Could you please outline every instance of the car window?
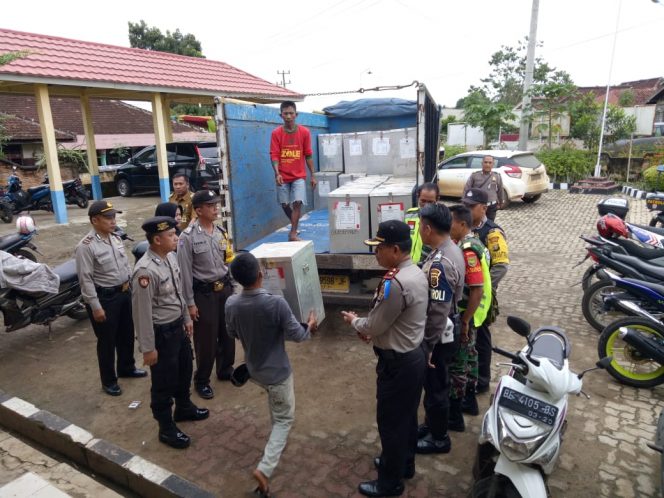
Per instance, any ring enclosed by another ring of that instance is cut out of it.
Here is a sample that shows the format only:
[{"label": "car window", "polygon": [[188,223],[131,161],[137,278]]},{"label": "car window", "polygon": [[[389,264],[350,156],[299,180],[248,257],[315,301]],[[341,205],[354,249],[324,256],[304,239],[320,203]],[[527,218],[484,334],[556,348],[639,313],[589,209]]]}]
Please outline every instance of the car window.
[{"label": "car window", "polygon": [[471,158],[469,167],[472,169],[481,169],[482,167],[482,163],[484,156],[473,156]]},{"label": "car window", "polygon": [[199,146],[199,151],[204,158],[206,158],[217,159],[218,157],[217,147],[215,146]]},{"label": "car window", "polygon": [[534,154],[524,154],[520,155],[516,155],[512,157],[510,162],[517,165],[522,168],[532,168],[530,169],[538,168],[541,164],[541,163]]},{"label": "car window", "polygon": [[174,144],[167,144],[166,148],[167,150],[167,160],[168,162],[172,162],[176,160],[176,145]]},{"label": "car window", "polygon": [[143,163],[147,163],[156,162],[155,153],[155,149],[151,148],[136,156],[136,160],[139,162]]},{"label": "car window", "polygon": [[467,162],[468,158],[465,156],[463,157],[454,158],[446,162],[441,165],[441,169],[461,169],[467,167]]},{"label": "car window", "polygon": [[196,162],[198,158],[195,149],[194,144],[177,144],[177,161],[191,161]]}]

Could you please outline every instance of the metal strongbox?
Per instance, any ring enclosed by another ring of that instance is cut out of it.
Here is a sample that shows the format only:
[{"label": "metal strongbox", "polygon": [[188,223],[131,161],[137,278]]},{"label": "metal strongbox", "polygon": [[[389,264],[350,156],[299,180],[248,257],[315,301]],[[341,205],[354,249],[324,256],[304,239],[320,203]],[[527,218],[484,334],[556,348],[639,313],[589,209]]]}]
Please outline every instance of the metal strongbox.
[{"label": "metal strongbox", "polygon": [[364,244],[364,240],[369,239],[371,228],[369,194],[379,185],[389,178],[386,176],[368,176],[362,177],[331,192],[328,196],[328,211],[330,235],[330,253],[365,253],[370,252],[370,248]]},{"label": "metal strongbox", "polygon": [[321,172],[336,172],[340,173],[344,171],[342,140],[342,134],[318,134],[318,148],[319,168]]},{"label": "metal strongbox", "polygon": [[314,250],[313,241],[295,241],[291,242],[265,243],[250,251],[259,260],[264,276],[263,287],[270,293],[283,296],[288,303],[296,318],[301,322],[307,322],[308,315],[312,309],[316,312],[318,325],[322,322],[325,316],[320,284]]},{"label": "metal strongbox", "polygon": [[369,175],[384,174],[412,178],[416,178],[416,163],[417,137],[415,127],[390,130],[349,133],[343,134],[344,162],[345,173],[365,173]]},{"label": "metal strongbox", "polygon": [[377,232],[378,226],[381,222],[393,219],[404,221],[405,213],[408,209],[412,207],[412,193],[416,183],[414,179],[392,177],[372,190],[370,194],[371,226],[371,235],[374,236]]},{"label": "metal strongbox", "polygon": [[314,191],[314,209],[327,209],[327,197],[330,192],[338,188],[339,172],[317,172],[316,177],[318,183]]},{"label": "metal strongbox", "polygon": [[344,173],[339,175],[338,182],[338,186],[340,187],[346,184],[347,183],[354,181],[362,177],[366,176],[366,173]]}]

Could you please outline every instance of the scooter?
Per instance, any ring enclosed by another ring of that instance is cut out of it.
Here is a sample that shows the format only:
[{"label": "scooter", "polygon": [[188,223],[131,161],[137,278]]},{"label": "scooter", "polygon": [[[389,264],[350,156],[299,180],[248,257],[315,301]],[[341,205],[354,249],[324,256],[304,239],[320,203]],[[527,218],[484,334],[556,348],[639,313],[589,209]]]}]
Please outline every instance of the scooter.
[{"label": "scooter", "polygon": [[[20,227],[18,232],[8,235],[0,236],[0,251],[7,252],[15,256],[24,258],[37,263],[37,259],[33,252],[42,256],[44,256],[32,242],[32,240],[36,234],[36,230],[22,230]],[[28,251],[29,248],[32,252]]]},{"label": "scooter", "polygon": [[[88,207],[89,201],[88,193],[81,182],[80,178],[73,179],[62,182],[62,186],[66,204],[70,205],[74,205],[74,204],[83,209]],[[48,174],[45,174],[42,184],[49,184]]]},{"label": "scooter", "polygon": [[1,194],[5,200],[11,204],[14,213],[19,213],[23,211],[40,210],[53,211],[49,186],[44,184],[34,187],[30,187],[26,192],[22,188],[22,183],[20,179],[16,174],[16,167],[13,167],[13,174],[9,176],[7,187]]},{"label": "scooter", "polygon": [[59,290],[56,294],[27,292],[11,289],[0,289],[0,311],[4,316],[5,332],[12,332],[33,324],[50,326],[52,322],[59,317],[65,315],[77,320],[87,319],[87,311],[82,302],[80,287],[76,270],[76,261],[72,259],[52,269],[60,278]]},{"label": "scooter", "polygon": [[556,327],[542,327],[531,334],[530,325],[522,319],[510,316],[506,319],[510,328],[527,340],[527,344],[520,352],[512,353],[494,346],[493,351],[508,358],[511,362],[501,364],[510,367],[509,373],[501,378],[482,423],[473,474],[475,480],[471,495],[476,498],[493,497],[517,497],[538,498],[547,496],[545,481],[554,469],[560,452],[560,447],[568,410],[567,395],[582,393],[582,378],[588,371],[606,368],[612,358],[603,358],[592,368],[577,374],[570,371],[568,362],[571,346],[564,332]]}]

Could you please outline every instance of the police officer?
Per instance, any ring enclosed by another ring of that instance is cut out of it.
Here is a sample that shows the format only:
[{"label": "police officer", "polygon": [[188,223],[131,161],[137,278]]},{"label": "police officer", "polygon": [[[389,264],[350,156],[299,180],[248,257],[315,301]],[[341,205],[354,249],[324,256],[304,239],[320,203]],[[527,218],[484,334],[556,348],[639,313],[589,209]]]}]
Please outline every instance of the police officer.
[{"label": "police officer", "polygon": [[183,230],[197,217],[192,204],[192,195],[190,188],[189,178],[183,173],[176,173],[173,177],[172,183],[173,185],[173,192],[169,198],[169,202],[180,206],[182,210],[182,219],[178,225],[179,230]]},{"label": "police officer", "polygon": [[428,300],[428,283],[424,274],[410,259],[411,242],[409,225],[401,221],[391,220],[380,224],[375,238],[365,241],[365,245],[376,246],[376,259],[382,267],[390,269],[376,290],[371,310],[367,318],[360,318],[353,312],[342,312],[344,320],[352,326],[364,341],[373,341],[374,351],[378,358],[377,373],[377,421],[382,449],[381,456],[374,460],[378,473],[378,479],[361,483],[358,491],[365,496],[397,496],[402,494],[404,489],[402,478],[412,478],[414,474],[414,459],[417,440],[417,412],[420,400],[426,360],[422,345]]},{"label": "police officer", "polygon": [[[462,201],[471,211],[474,234],[487,249],[490,255],[490,270],[493,295],[497,290],[499,282],[503,279],[509,268],[509,253],[505,234],[500,226],[486,216],[488,199],[484,191],[477,189],[470,189]],[[491,373],[490,369],[492,352],[491,334],[489,326],[496,318],[497,309],[492,308],[484,323],[477,330],[478,372],[477,393],[488,392]],[[476,401],[471,393],[464,402],[464,410],[468,413],[474,415],[479,414]],[[498,300],[494,299],[494,308]]]},{"label": "police officer", "polygon": [[467,392],[474,396],[477,379],[477,369],[476,330],[485,320],[491,305],[491,279],[489,271],[489,258],[488,251],[472,233],[472,217],[469,209],[464,204],[450,207],[452,215],[451,237],[458,242],[465,260],[465,272],[463,296],[459,306],[461,313],[461,325],[460,346],[450,370],[452,383],[448,429],[463,432],[465,428],[462,410],[462,404]]},{"label": "police officer", "polygon": [[204,399],[211,399],[215,395],[210,385],[210,377],[216,359],[216,375],[219,380],[229,381],[232,373],[235,354],[235,341],[226,332],[224,308],[226,300],[233,292],[227,264],[233,259],[233,251],[225,230],[214,223],[217,219],[220,199],[212,190],[202,190],[195,193],[192,200],[198,219],[181,233],[177,255],[182,274],[183,290],[189,314],[194,323],[194,345],[197,367],[194,377],[195,391]]},{"label": "police officer", "polygon": [[418,429],[417,453],[423,454],[440,453],[448,453],[451,448],[451,442],[447,432],[449,411],[449,389],[450,385],[448,369],[453,360],[459,344],[459,338],[454,336],[454,324],[460,323],[457,305],[462,296],[465,273],[465,261],[461,250],[451,239],[449,234],[452,220],[451,213],[445,205],[431,204],[421,208],[419,229],[422,241],[433,249],[424,261],[423,270],[429,280],[429,300],[423,346],[428,356],[428,364],[424,384],[425,424]]},{"label": "police officer", "polygon": [[[109,201],[95,201],[90,205],[88,213],[92,228],[76,247],[76,264],[81,291],[97,341],[97,355],[102,386],[105,393],[114,396],[120,396],[122,391],[117,382],[118,377],[146,377],[147,371],[135,368],[134,351],[134,334],[130,285],[131,272],[128,259],[121,238],[115,234],[117,211]],[[116,373],[116,350],[117,352],[117,376]]]},{"label": "police officer", "polygon": [[[190,420],[203,420],[209,416],[209,411],[195,406],[190,399],[190,387],[192,372],[192,353],[190,339],[193,332],[193,325],[183,297],[179,267],[174,252],[178,240],[175,231],[176,221],[169,217],[154,217],[145,221],[142,226],[149,243],[149,248],[136,264],[132,279],[133,291],[134,322],[144,363],[150,367],[152,376],[151,401],[152,412],[159,425],[159,440],[175,449],[187,448],[191,439],[176,426],[175,422]],[[176,411],[171,412],[174,398]]]},{"label": "police officer", "polygon": [[411,241],[412,239],[411,256],[412,260],[417,264],[422,263],[431,250],[431,248],[423,244],[419,230],[419,224],[420,220],[419,213],[424,206],[431,204],[435,204],[438,200],[439,192],[439,188],[437,184],[432,182],[428,182],[420,185],[417,190],[417,196],[418,206],[408,209],[405,216],[405,222],[411,227]]},{"label": "police officer", "polygon": [[502,209],[505,203],[502,179],[499,172],[492,170],[494,166],[494,157],[487,155],[482,159],[482,169],[473,173],[468,179],[463,191],[463,197],[465,198],[468,191],[473,188],[477,188],[482,190],[488,195],[487,206],[487,217],[492,220],[495,220],[497,209]]}]

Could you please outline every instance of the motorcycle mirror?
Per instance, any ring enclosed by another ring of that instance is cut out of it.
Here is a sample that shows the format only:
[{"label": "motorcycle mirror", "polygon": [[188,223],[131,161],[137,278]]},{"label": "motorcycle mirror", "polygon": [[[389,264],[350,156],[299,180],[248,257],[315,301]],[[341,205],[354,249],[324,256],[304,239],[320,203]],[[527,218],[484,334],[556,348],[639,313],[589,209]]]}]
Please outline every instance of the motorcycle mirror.
[{"label": "motorcycle mirror", "polygon": [[18,171],[17,170],[17,167],[16,166],[12,166],[13,173],[14,172]]},{"label": "motorcycle mirror", "polygon": [[524,320],[518,317],[512,316],[507,316],[507,323],[510,328],[518,334],[523,337],[528,338],[530,334],[531,330],[530,324]]}]

